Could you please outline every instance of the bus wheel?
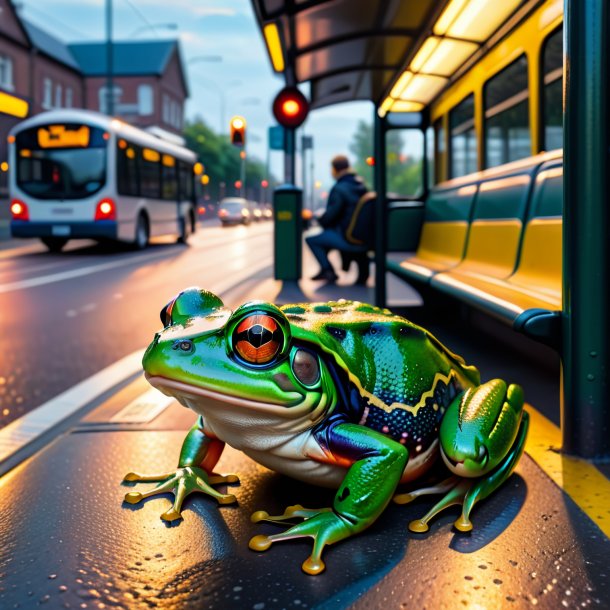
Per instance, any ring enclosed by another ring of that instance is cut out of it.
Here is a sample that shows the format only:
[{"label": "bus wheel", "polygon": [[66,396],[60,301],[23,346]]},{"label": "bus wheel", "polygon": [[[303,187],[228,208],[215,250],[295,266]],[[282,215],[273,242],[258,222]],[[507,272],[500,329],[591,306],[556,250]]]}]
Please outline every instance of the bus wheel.
[{"label": "bus wheel", "polygon": [[180,224],[180,234],[177,240],[177,242],[182,244],[186,244],[191,233],[192,225],[191,220],[188,216],[181,219]]},{"label": "bus wheel", "polygon": [[60,252],[67,243],[68,239],[64,238],[50,237],[44,237],[40,239],[46,247],[47,247],[49,251],[54,252]]},{"label": "bus wheel", "polygon": [[137,250],[141,250],[145,249],[148,245],[149,239],[149,231],[148,222],[146,218],[142,213],[138,217],[136,228],[134,244],[134,248]]}]

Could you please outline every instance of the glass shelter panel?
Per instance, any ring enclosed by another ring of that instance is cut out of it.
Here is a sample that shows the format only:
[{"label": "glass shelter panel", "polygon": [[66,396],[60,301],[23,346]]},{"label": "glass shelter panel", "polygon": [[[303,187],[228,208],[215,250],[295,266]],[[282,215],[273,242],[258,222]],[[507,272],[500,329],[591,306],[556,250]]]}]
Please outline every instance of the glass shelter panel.
[{"label": "glass shelter panel", "polygon": [[451,111],[449,116],[450,132],[450,177],[453,178],[472,173],[477,170],[477,143],[474,120],[474,94],[468,96]]},{"label": "glass shelter panel", "polygon": [[543,75],[543,107],[542,111],[544,128],[542,146],[544,150],[552,150],[563,147],[563,29],[560,28],[549,36],[544,44],[542,61]]},{"label": "glass shelter panel", "polygon": [[395,129],[387,132],[386,139],[386,152],[387,193],[390,198],[416,198],[423,193],[423,173],[424,133],[419,129]]},{"label": "glass shelter panel", "polygon": [[525,54],[487,82],[484,91],[485,125],[485,167],[492,167],[531,156],[531,146],[527,60]]}]

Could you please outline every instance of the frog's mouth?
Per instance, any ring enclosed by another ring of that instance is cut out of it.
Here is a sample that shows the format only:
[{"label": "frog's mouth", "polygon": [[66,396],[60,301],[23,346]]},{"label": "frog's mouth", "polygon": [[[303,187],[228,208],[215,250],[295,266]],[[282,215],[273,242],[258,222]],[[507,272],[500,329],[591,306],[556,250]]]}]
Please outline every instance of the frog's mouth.
[{"label": "frog's mouth", "polygon": [[183,406],[188,406],[189,399],[203,397],[213,401],[224,403],[245,409],[255,410],[281,416],[292,419],[311,410],[304,396],[294,391],[293,401],[280,403],[268,401],[263,402],[238,397],[184,382],[174,380],[161,376],[144,374],[150,385],[158,389],[166,395],[175,397]]}]

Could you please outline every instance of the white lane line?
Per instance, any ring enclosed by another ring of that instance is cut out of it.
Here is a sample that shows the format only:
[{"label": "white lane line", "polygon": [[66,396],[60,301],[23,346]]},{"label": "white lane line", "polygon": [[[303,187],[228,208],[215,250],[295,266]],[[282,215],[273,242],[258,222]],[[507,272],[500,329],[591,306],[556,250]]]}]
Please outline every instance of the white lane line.
[{"label": "white lane line", "polygon": [[[51,428],[78,411],[99,396],[141,370],[141,362],[145,349],[139,349],[76,385],[12,422],[0,430],[0,464],[16,452],[39,437]],[[210,290],[219,296],[244,282],[250,277],[269,267],[272,259],[268,258],[255,268],[247,270],[245,277],[235,276],[214,284]]]},{"label": "white lane line", "polygon": [[92,265],[58,273],[2,284],[0,284],[0,293],[4,293],[31,288],[100,272],[115,268],[148,262],[167,257],[167,252],[162,252],[125,259],[96,265]]},{"label": "white lane line", "polygon": [[76,385],[16,420],[0,430],[0,463],[22,448],[102,394],[112,388],[125,379],[141,370],[141,362],[144,350],[139,349]]},{"label": "white lane line", "polygon": [[[79,277],[120,267],[149,262],[168,257],[167,251],[153,253],[133,256],[115,261],[88,266],[48,275],[40,276],[28,279],[0,284],[0,294],[26,289]],[[214,247],[221,244],[214,243],[212,244],[203,244],[194,249],[201,249],[205,247]],[[253,238],[262,237],[265,233],[260,233],[250,236]],[[223,245],[227,243],[226,240]]]}]

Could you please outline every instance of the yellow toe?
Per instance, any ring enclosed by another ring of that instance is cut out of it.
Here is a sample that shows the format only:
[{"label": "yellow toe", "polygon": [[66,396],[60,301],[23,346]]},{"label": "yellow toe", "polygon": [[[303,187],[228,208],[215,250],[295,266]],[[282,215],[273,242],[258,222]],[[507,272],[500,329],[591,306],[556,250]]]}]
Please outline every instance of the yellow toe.
[{"label": "yellow toe", "polygon": [[415,520],[410,522],[408,526],[409,530],[416,533],[422,533],[427,532],[429,528],[427,524],[422,520]]},{"label": "yellow toe", "polygon": [[222,496],[218,498],[217,499],[219,503],[223,505],[230,504],[237,502],[237,499],[235,495],[230,494],[228,495]]},{"label": "yellow toe", "polygon": [[142,497],[141,493],[137,492],[130,492],[125,495],[124,499],[127,503],[131,504],[135,504],[139,503],[142,499]]},{"label": "yellow toe", "polygon": [[167,511],[161,515],[161,519],[169,522],[177,520],[182,518],[181,513],[177,511],[173,508],[172,508]]},{"label": "yellow toe", "polygon": [[258,551],[265,551],[271,546],[272,542],[268,536],[262,535],[257,535],[250,540],[248,545],[251,550]]},{"label": "yellow toe", "polygon": [[311,575],[316,575],[320,573],[325,570],[325,566],[324,562],[320,559],[316,559],[309,557],[302,565],[302,570],[307,573]]},{"label": "yellow toe", "polygon": [[462,516],[459,518],[454,523],[454,525],[456,529],[463,532],[467,532],[472,531],[473,527],[472,523],[467,519]]},{"label": "yellow toe", "polygon": [[252,523],[256,523],[269,518],[269,516],[268,512],[262,510],[254,512],[251,516],[250,519]]}]

